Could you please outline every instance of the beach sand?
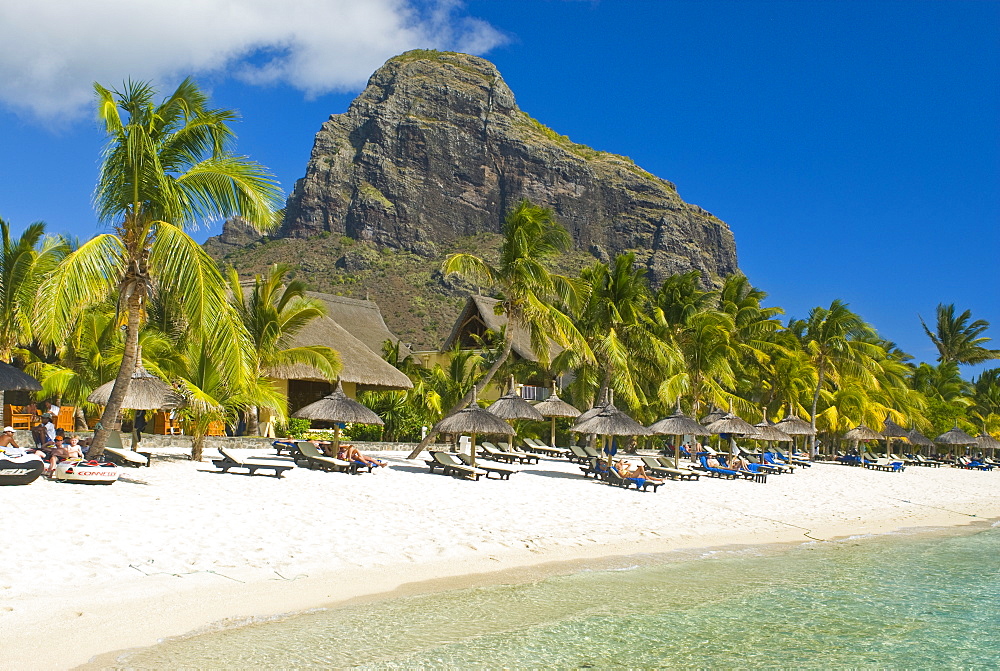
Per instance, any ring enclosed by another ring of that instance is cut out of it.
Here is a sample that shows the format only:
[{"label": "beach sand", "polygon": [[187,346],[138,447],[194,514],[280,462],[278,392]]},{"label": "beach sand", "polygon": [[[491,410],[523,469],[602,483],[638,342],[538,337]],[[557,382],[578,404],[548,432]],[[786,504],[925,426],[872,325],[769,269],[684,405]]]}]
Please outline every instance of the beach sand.
[{"label": "beach sand", "polygon": [[613,488],[582,477],[576,464],[548,458],[535,465],[521,465],[509,481],[468,481],[429,473],[421,460],[407,461],[403,452],[380,453],[392,466],[356,476],[296,468],[282,478],[213,472],[212,464],[188,462],[182,449],[160,449],[151,468],[128,469],[113,486],[91,486],[39,480],[30,485],[0,488],[6,538],[0,550],[0,669],[58,669],[81,665],[100,653],[155,644],[159,639],[386,593],[428,580],[439,587],[468,585],[471,576],[549,563],[688,548],[803,541],[890,532],[901,528],[950,526],[1000,518],[1000,473],[912,467],[896,474],[822,463],[760,483],[702,478],[699,482],[666,482],[655,494]]}]

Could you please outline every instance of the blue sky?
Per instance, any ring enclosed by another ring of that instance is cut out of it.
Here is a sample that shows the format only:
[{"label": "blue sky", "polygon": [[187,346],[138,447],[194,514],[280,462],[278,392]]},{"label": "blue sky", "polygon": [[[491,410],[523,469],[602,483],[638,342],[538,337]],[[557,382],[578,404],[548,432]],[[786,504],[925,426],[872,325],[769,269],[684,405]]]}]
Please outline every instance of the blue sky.
[{"label": "blue sky", "polygon": [[[102,139],[88,109],[90,81],[113,85],[128,77],[156,80],[167,86],[190,74],[212,93],[214,104],[240,110],[239,149],[272,168],[288,192],[303,173],[315,132],[329,114],[343,112],[374,69],[388,57],[412,47],[469,50],[495,62],[526,112],[575,141],[631,157],[645,169],[675,183],[682,197],[725,220],[735,233],[741,269],[791,316],[804,317],[811,307],[840,298],[920,361],[937,355],[919,326],[918,314],[931,321],[938,302],[952,303],[995,325],[989,334],[1000,340],[1000,39],[1000,2],[722,2],[523,0],[368,0],[294,0],[277,13],[263,0],[242,0],[243,14],[221,0],[187,4],[131,3],[124,0],[93,0],[80,15],[57,0],[39,0],[27,6],[0,0],[0,213],[17,231],[32,221],[45,220],[51,230],[87,238],[99,231],[89,203]],[[219,224],[194,233],[199,240],[219,231]],[[135,37],[108,42],[109,32]]]}]

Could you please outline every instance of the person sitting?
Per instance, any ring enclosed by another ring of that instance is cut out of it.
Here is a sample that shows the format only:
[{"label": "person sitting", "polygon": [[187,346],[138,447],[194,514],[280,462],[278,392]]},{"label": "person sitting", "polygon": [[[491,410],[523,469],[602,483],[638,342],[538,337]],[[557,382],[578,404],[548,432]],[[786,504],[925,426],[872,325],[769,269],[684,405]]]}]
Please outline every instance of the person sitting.
[{"label": "person sitting", "polygon": [[3,428],[3,432],[0,436],[0,449],[12,446],[15,448],[20,448],[15,438],[15,431],[13,427],[9,426]]},{"label": "person sitting", "polygon": [[709,455],[706,459],[705,463],[708,467],[713,468],[719,469],[724,468],[718,460],[715,455]]},{"label": "person sitting", "polygon": [[64,443],[62,436],[57,436],[54,447],[49,456],[49,467],[48,472],[50,475],[54,473],[58,463],[71,460],[79,460],[83,459],[83,454],[77,442]]},{"label": "person sitting", "polygon": [[381,460],[368,457],[364,455],[353,445],[342,443],[337,454],[337,458],[346,461],[355,461],[363,463],[369,466],[387,467],[388,463]]},{"label": "person sitting", "polygon": [[730,469],[740,471],[745,471],[749,470],[748,466],[748,462],[738,455],[732,457]]},{"label": "person sitting", "polygon": [[644,466],[640,464],[636,465],[632,464],[624,459],[622,459],[615,463],[615,469],[622,478],[640,478],[655,483],[663,483],[662,479],[653,477],[647,474]]}]

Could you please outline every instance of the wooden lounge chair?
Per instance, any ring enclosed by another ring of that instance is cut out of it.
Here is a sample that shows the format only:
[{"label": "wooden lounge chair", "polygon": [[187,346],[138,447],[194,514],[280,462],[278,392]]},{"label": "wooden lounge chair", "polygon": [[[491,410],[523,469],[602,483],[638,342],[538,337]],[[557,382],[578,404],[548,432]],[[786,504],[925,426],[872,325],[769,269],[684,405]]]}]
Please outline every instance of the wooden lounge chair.
[{"label": "wooden lounge chair", "polygon": [[135,467],[150,466],[150,461],[151,453],[147,452],[139,452],[124,447],[119,431],[112,431],[108,434],[104,450],[105,458],[109,461],[119,466],[128,466]]},{"label": "wooden lounge chair", "polygon": [[535,463],[539,463],[541,458],[546,455],[526,451],[521,448],[517,447],[505,442],[500,442],[496,445],[503,451],[509,452],[534,459]]},{"label": "wooden lounge chair", "polygon": [[597,479],[603,479],[607,472],[606,464],[601,460],[594,458],[589,458],[585,464],[580,466],[581,471],[585,477],[589,477],[593,476]]},{"label": "wooden lounge chair", "polygon": [[223,472],[228,473],[231,468],[246,468],[251,476],[258,470],[270,470],[274,472],[274,476],[280,478],[285,471],[295,468],[295,466],[265,461],[250,459],[243,459],[221,447],[217,449],[224,458],[215,460],[212,463]]},{"label": "wooden lounge chair", "polygon": [[[509,479],[510,475],[517,472],[517,469],[508,468],[489,463],[477,462],[474,467],[486,471],[488,478],[490,473],[496,473],[499,479]],[[473,467],[471,457],[465,453],[460,452],[455,454],[464,465]]]},{"label": "wooden lounge chair", "polygon": [[277,456],[280,456],[287,452],[288,455],[294,457],[299,454],[295,441],[291,440],[275,440],[270,444],[275,448]]},{"label": "wooden lounge chair", "polygon": [[699,457],[702,470],[706,471],[710,476],[728,479],[737,479],[741,477],[740,472],[732,469],[709,466],[707,462],[707,457],[703,456]]},{"label": "wooden lounge chair", "polygon": [[582,447],[575,445],[571,445],[569,448],[569,452],[568,458],[573,462],[582,464],[586,464],[591,458]]},{"label": "wooden lounge chair", "polygon": [[653,492],[656,492],[661,483],[652,481],[646,478],[624,477],[618,472],[617,468],[612,467],[607,474],[610,484],[628,489],[630,486],[634,486],[638,491],[648,491],[649,486],[653,488]]},{"label": "wooden lounge chair", "polygon": [[537,439],[527,438],[522,438],[524,442],[532,451],[554,457],[567,457],[569,452],[566,449],[553,446],[548,446]]},{"label": "wooden lounge chair", "polygon": [[870,469],[891,472],[898,472],[904,470],[904,464],[900,461],[892,461],[886,458],[878,458],[874,460],[866,460],[864,466]]},{"label": "wooden lounge chair", "polygon": [[700,478],[700,474],[690,469],[682,468],[674,468],[672,458],[664,457],[657,457],[656,460],[659,464],[662,467],[679,473],[679,479],[684,480],[697,480]]},{"label": "wooden lounge chair", "polygon": [[484,441],[480,445],[481,454],[487,458],[508,463],[514,463],[515,460],[521,463],[527,463],[538,462],[538,457],[522,453],[508,452],[501,450],[491,442]]},{"label": "wooden lounge chair", "polygon": [[314,470],[318,468],[325,471],[347,472],[352,474],[357,472],[357,467],[350,462],[335,458],[323,455],[315,445],[308,441],[296,441],[296,445],[302,460],[306,462],[309,469]]},{"label": "wooden lounge chair", "polygon": [[444,475],[457,476],[474,480],[478,480],[480,476],[488,475],[488,471],[478,468],[469,466],[465,464],[459,459],[457,455],[442,451],[433,451],[429,453],[432,459],[424,460],[432,474],[439,467]]}]

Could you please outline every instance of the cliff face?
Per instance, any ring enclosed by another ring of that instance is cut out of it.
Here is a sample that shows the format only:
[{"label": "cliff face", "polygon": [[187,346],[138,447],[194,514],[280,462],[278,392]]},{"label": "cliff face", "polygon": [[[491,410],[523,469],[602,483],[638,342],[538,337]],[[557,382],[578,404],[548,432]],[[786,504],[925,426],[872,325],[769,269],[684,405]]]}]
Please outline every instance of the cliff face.
[{"label": "cliff face", "polygon": [[[647,265],[654,285],[670,274],[698,268],[708,282],[737,271],[734,237],[727,225],[707,212],[680,199],[673,185],[640,169],[629,159],[576,144],[522,113],[494,65],[476,56],[415,50],[392,59],[371,76],[367,87],[344,114],[332,115],[317,135],[305,177],[298,181],[287,205],[286,217],[278,238],[308,238],[326,232],[435,259],[457,239],[486,232],[499,233],[505,213],[522,198],[553,209],[571,234],[576,248],[605,260],[622,251],[636,251],[638,262]],[[216,242],[242,244],[243,236],[231,231]]]}]

